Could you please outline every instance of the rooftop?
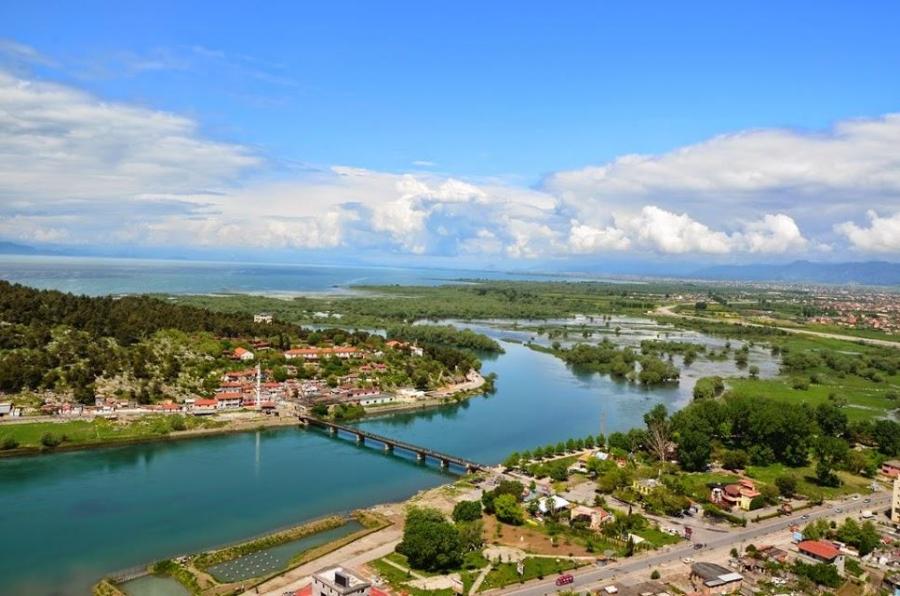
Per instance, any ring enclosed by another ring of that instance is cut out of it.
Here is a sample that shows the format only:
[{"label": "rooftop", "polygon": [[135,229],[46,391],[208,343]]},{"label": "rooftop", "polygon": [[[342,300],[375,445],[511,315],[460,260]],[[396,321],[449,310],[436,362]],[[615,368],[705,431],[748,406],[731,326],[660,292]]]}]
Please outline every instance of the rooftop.
[{"label": "rooftop", "polygon": [[801,552],[813,555],[816,557],[828,560],[836,558],[840,553],[839,549],[829,542],[821,540],[806,540],[798,543],[798,548]]}]

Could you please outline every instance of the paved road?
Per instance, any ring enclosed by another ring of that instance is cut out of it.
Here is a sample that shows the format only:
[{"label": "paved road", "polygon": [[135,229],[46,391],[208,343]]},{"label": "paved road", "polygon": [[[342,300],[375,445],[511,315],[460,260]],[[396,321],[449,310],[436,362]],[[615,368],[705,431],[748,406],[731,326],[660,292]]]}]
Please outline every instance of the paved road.
[{"label": "paved road", "polygon": [[[671,547],[667,550],[657,551],[611,564],[600,568],[593,567],[574,572],[575,581],[562,589],[573,590],[629,573],[647,569],[682,559],[686,557],[699,558],[706,552],[713,549],[732,546],[739,549],[761,536],[788,529],[793,524],[805,524],[814,519],[833,516],[844,517],[867,509],[871,510],[882,509],[890,504],[891,493],[883,491],[870,497],[871,503],[865,503],[863,499],[856,501],[839,501],[799,512],[793,516],[781,517],[759,523],[750,523],[747,528],[738,529],[707,540],[703,549],[694,551],[692,544],[686,543]],[[517,596],[541,596],[558,591],[554,577],[502,591],[505,594],[513,594]],[[843,513],[836,513],[835,507],[841,508]],[[802,519],[805,514],[808,518]]]},{"label": "paved road", "polygon": [[[900,348],[900,342],[889,340],[815,331],[801,328],[783,327],[773,327],[777,329],[789,333],[810,335],[825,338],[836,339],[885,347]],[[749,322],[743,319],[720,319],[683,314],[671,310],[678,305],[659,306],[653,314],[706,322],[715,322],[733,324],[740,324],[755,327],[772,327],[767,325]]]}]

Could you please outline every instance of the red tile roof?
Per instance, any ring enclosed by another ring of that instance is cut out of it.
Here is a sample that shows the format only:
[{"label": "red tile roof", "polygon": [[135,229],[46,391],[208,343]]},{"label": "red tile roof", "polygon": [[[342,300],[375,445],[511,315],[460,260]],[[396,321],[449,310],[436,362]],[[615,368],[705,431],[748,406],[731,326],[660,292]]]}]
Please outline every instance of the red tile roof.
[{"label": "red tile roof", "polygon": [[820,540],[806,540],[800,542],[798,545],[798,549],[802,552],[807,553],[822,559],[831,560],[837,557],[841,552],[832,544],[828,542]]}]

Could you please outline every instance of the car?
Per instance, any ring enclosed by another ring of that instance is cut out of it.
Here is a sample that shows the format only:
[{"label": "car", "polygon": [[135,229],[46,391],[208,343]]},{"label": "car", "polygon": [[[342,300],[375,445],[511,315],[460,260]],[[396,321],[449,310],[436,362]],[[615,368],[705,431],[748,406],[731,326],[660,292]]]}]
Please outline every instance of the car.
[{"label": "car", "polygon": [[854,501],[858,501],[860,498],[860,496],[856,494],[855,494],[850,498]]},{"label": "car", "polygon": [[686,557],[682,559],[682,562],[687,565],[688,564],[692,564],[694,561],[694,559],[689,557]]},{"label": "car", "polygon": [[555,582],[557,586],[567,585],[574,582],[574,576],[570,574],[563,574],[558,577]]},{"label": "car", "polygon": [[802,518],[800,519],[805,520],[809,519],[810,516],[808,514],[804,514],[804,515],[800,517]]},{"label": "car", "polygon": [[843,511],[843,509],[839,507],[835,509],[836,514],[837,513],[842,513]]},{"label": "car", "polygon": [[864,503],[869,504],[867,503],[871,503],[871,499],[870,498],[866,498],[865,500],[864,498]]},{"label": "car", "polygon": [[695,543],[693,546],[694,550],[698,550],[704,548],[705,544],[701,543]]}]

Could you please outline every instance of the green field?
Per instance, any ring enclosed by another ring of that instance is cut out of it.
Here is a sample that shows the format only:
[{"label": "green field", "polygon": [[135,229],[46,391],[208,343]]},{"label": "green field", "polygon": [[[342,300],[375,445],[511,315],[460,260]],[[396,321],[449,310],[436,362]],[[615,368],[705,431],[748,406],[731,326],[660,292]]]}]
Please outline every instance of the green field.
[{"label": "green field", "polygon": [[524,559],[524,572],[522,576],[518,575],[515,563],[504,563],[497,565],[489,572],[481,586],[481,591],[504,587],[514,583],[522,582],[537,578],[550,577],[570,569],[576,568],[579,564],[574,560],[537,557],[529,557]]},{"label": "green field", "polygon": [[809,465],[804,467],[792,468],[777,463],[766,466],[748,466],[746,472],[749,477],[767,484],[774,484],[777,477],[787,474],[792,474],[798,479],[797,492],[804,495],[813,494],[820,494],[827,499],[857,493],[861,494],[868,493],[871,480],[842,471],[835,472],[842,481],[841,487],[828,487],[817,484],[815,480],[815,465]]},{"label": "green field", "polygon": [[60,446],[98,444],[107,442],[126,441],[158,438],[177,430],[186,430],[198,428],[218,428],[225,424],[212,419],[175,415],[150,415],[128,423],[99,419],[92,421],[77,420],[62,422],[44,422],[5,424],[0,427],[0,446],[8,439],[15,440],[20,448],[47,448],[42,439],[48,435],[61,441]]}]

